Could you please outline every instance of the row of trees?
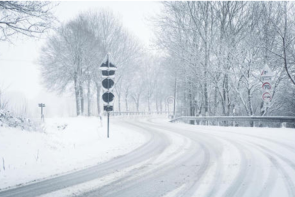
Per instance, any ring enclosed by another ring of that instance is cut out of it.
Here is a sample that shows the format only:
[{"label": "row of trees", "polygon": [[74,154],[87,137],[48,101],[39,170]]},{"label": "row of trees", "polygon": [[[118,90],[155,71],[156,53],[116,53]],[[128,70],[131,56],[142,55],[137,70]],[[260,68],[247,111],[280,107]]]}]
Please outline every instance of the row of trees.
[{"label": "row of trees", "polygon": [[[77,115],[84,114],[92,115],[94,106],[100,115],[101,85],[101,76],[98,68],[105,56],[109,52],[118,68],[116,72],[116,83],[114,91],[116,95],[115,111],[167,111],[167,97],[174,95],[176,98],[178,115],[294,115],[293,108],[295,104],[293,97],[295,93],[294,88],[295,59],[294,52],[295,19],[293,11],[293,3],[287,2],[162,2],[163,6],[161,14],[151,20],[153,24],[157,39],[156,46],[160,55],[156,55],[144,48],[136,38],[126,30],[118,18],[112,12],[105,10],[84,13],[66,24],[62,24],[48,40],[44,46],[40,58],[41,69],[45,84],[48,89],[62,93],[66,91],[74,92],[76,104]],[[261,88],[260,73],[266,63],[275,73],[272,85],[272,101],[270,106],[265,109],[261,97]]]},{"label": "row of trees", "polygon": [[[165,92],[166,92],[163,78],[159,78],[158,75],[164,75],[160,67],[160,59],[148,53],[147,51],[133,35],[124,28],[120,20],[110,10],[101,10],[94,12],[89,12],[81,14],[76,18],[64,24],[57,28],[53,35],[48,38],[46,43],[42,49],[39,61],[43,78],[47,89],[61,93],[66,92],[74,92],[76,104],[76,115],[90,115],[94,113],[93,106],[97,107],[97,114],[101,114],[101,72],[99,68],[107,53],[111,53],[111,60],[115,63],[117,67],[114,92],[116,95],[116,111],[126,111],[153,110],[151,105],[155,105],[159,111],[164,110]],[[158,94],[157,101],[153,101],[156,87],[160,83]],[[94,97],[96,97],[96,103],[92,102]],[[161,87],[164,91],[159,91]],[[147,106],[146,109],[141,106]]]},{"label": "row of trees", "polygon": [[[294,2],[193,2],[189,2],[162,2],[163,10],[160,15],[153,19],[157,37],[157,44],[160,50],[164,50],[166,61],[170,62],[169,66],[164,67],[171,77],[170,82],[171,88],[175,82],[174,90],[177,94],[177,111],[183,115],[272,115],[294,115],[295,102],[294,101],[295,51]],[[273,80],[272,103],[265,111],[261,97],[261,88],[260,73],[266,63],[276,73]]]}]

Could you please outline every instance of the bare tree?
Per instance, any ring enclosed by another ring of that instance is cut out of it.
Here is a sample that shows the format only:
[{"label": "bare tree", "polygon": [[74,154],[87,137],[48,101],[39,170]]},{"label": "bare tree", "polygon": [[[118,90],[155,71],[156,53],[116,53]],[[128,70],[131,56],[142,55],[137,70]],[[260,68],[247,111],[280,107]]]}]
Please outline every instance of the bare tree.
[{"label": "bare tree", "polygon": [[[186,114],[191,115],[200,114],[221,115],[262,115],[259,111],[262,102],[261,95],[260,71],[267,63],[276,74],[273,79],[272,97],[277,101],[284,95],[279,88],[287,76],[294,82],[295,71],[294,16],[293,2],[162,2],[163,8],[159,15],[151,20],[154,24],[157,37],[157,45],[159,49],[163,50],[166,56],[179,65],[178,70],[180,76],[178,80],[170,81],[171,85],[177,81],[179,110]],[[271,104],[270,109],[280,105]],[[283,66],[286,72],[285,77],[282,71]],[[166,68],[162,66],[166,71],[175,67]]]},{"label": "bare tree", "polygon": [[[121,111],[121,101],[124,84],[126,78],[130,77],[130,72],[132,67],[136,67],[138,60],[140,56],[141,50],[139,43],[136,38],[132,35],[123,27],[122,23],[117,16],[116,16],[109,10],[99,10],[101,11],[91,12],[84,14],[88,21],[90,21],[91,27],[89,27],[94,33],[97,39],[101,40],[101,44],[99,50],[103,56],[100,57],[101,61],[102,61],[106,54],[110,53],[112,61],[117,67],[115,83],[115,91],[117,96],[116,98],[118,105],[118,111]],[[99,108],[100,104],[101,77],[96,75],[93,79],[95,81],[97,93],[97,103],[99,114],[100,112]],[[94,73],[101,73],[98,70]]]},{"label": "bare tree", "polygon": [[101,86],[101,72],[99,68],[107,53],[111,54],[112,62],[116,64],[117,68],[116,75],[116,85],[115,89],[120,109],[120,105],[123,83],[120,82],[128,76],[131,67],[137,66],[136,62],[139,57],[140,48],[136,39],[127,31],[123,27],[120,21],[113,13],[107,10],[100,10],[96,12],[89,12],[83,13],[77,18],[60,27],[43,48],[42,55],[40,58],[40,62],[43,68],[42,71],[45,83],[48,89],[57,91],[61,93],[74,86],[76,101],[76,107],[77,115],[83,115],[86,101],[88,105],[86,113],[90,116],[92,91],[96,91],[96,97],[97,113],[100,114]]},{"label": "bare tree", "polygon": [[51,12],[53,8],[57,5],[50,2],[38,1],[0,1],[0,8],[1,11],[0,16],[0,40],[5,41],[11,41],[10,37],[14,35],[20,34],[31,37],[38,37],[47,30],[51,28],[52,24],[55,20],[55,18]]},{"label": "bare tree", "polygon": [[42,74],[46,87],[50,90],[58,91],[60,93],[66,91],[69,86],[74,87],[75,92],[77,116],[84,113],[84,95],[83,86],[88,77],[92,67],[97,64],[97,54],[95,49],[99,49],[100,41],[96,39],[94,34],[87,27],[88,23],[81,15],[78,18],[64,25],[58,29],[55,35],[49,38],[46,44],[43,48],[40,58],[40,63],[42,67]]},{"label": "bare tree", "polygon": [[[283,26],[283,32],[281,32],[278,28],[277,30],[281,38],[282,42],[282,46],[283,54],[282,56],[284,64],[284,67],[286,71],[287,75],[291,82],[295,85],[295,77],[294,72],[292,77],[291,72],[289,68],[291,64],[292,65],[293,65],[292,73],[295,69],[294,67],[295,61],[294,51],[294,44],[295,34],[294,29],[292,33],[292,28],[293,30],[295,26],[294,19],[292,20],[288,19],[288,11],[294,9],[294,7],[292,4],[289,8],[288,6],[287,8],[288,2],[284,2],[284,6],[283,11],[284,15]],[[291,53],[291,54],[293,58],[293,62],[291,62],[289,61],[288,52]],[[293,50],[289,48],[291,47],[289,46],[293,46]]]}]

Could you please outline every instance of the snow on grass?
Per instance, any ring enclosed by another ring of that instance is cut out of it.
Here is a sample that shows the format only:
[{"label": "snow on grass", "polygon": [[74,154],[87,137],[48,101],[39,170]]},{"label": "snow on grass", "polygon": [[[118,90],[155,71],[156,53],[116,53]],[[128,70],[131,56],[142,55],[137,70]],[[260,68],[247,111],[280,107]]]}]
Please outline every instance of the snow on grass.
[{"label": "snow on grass", "polygon": [[106,124],[105,119],[102,125],[99,119],[94,117],[78,117],[74,118],[60,118],[46,119],[45,128],[45,132],[34,132],[24,131],[14,128],[1,127],[0,134],[0,189],[5,188],[64,173],[80,169],[107,161],[113,158],[130,152],[143,144],[147,139],[143,134],[133,131],[128,130],[123,127],[117,126],[115,121],[111,123],[110,138],[107,138],[106,131]]}]

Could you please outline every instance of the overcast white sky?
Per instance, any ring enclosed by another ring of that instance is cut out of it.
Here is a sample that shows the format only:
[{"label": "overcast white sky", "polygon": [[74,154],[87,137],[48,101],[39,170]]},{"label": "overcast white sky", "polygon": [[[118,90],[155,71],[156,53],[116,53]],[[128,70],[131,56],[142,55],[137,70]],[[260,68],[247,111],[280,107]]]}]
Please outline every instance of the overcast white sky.
[{"label": "overcast white sky", "polygon": [[[11,96],[17,97],[16,100],[20,98],[26,98],[31,101],[38,102],[44,102],[56,99],[55,94],[48,94],[41,84],[41,79],[39,73],[39,67],[36,63],[43,40],[35,40],[24,38],[14,41],[14,45],[2,42],[0,46],[0,86],[10,86],[7,90]],[[152,16],[160,10],[160,3],[153,1],[130,1],[126,2],[122,1],[73,1],[69,1],[65,2],[61,2],[59,6],[54,10],[57,17],[62,23],[76,17],[80,13],[90,9],[109,8],[122,19],[124,25],[145,44],[149,45],[152,38],[152,32],[146,21],[146,18]]]}]

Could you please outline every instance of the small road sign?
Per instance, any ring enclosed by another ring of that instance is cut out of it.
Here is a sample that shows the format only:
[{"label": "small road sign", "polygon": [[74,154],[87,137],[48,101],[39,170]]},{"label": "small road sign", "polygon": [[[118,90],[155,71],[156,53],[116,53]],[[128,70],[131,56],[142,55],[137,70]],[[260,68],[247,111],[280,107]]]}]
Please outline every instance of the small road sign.
[{"label": "small road sign", "polygon": [[109,103],[113,101],[114,99],[114,94],[110,92],[105,92],[102,96],[104,102]]},{"label": "small road sign", "polygon": [[38,105],[41,109],[41,120],[44,121],[44,118],[43,109],[45,106],[45,104],[41,103],[38,104]]},{"label": "small road sign", "polygon": [[114,81],[112,79],[108,78],[107,78],[103,80],[102,83],[103,88],[107,89],[111,89],[114,85]]},{"label": "small road sign", "polygon": [[108,61],[110,60],[108,58],[107,60],[104,64],[103,62],[101,66],[100,65],[100,70],[103,70],[101,71],[106,70],[111,71],[109,70],[115,71],[117,68],[115,65]]},{"label": "small road sign", "polygon": [[270,81],[274,75],[274,74],[267,64],[266,64],[263,69],[261,73],[261,80],[265,82],[268,81]]},{"label": "small road sign", "polygon": [[270,102],[272,98],[270,93],[269,92],[265,92],[264,94],[263,92],[262,99],[266,102]]},{"label": "small road sign", "polygon": [[41,103],[37,105],[40,107],[45,107],[45,104]]},{"label": "small road sign", "polygon": [[170,96],[166,98],[166,101],[168,109],[168,115],[169,117],[170,111],[169,107],[170,109],[169,105],[174,103],[174,97],[172,96]]},{"label": "small road sign", "polygon": [[111,111],[113,111],[113,106],[109,105],[111,106],[106,106],[108,105],[104,106],[104,110],[108,112]]},{"label": "small road sign", "polygon": [[111,77],[115,75],[115,70],[102,70],[102,77]]},{"label": "small road sign", "polygon": [[174,101],[174,97],[173,96],[169,96],[169,98],[168,96],[166,100],[167,104],[172,104]]},{"label": "small road sign", "polygon": [[264,82],[262,86],[263,91],[264,90],[268,90],[267,91],[271,90],[271,86],[269,82]]}]

